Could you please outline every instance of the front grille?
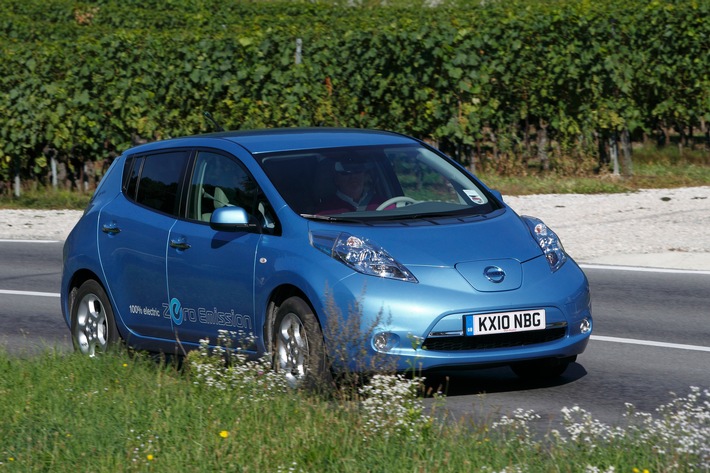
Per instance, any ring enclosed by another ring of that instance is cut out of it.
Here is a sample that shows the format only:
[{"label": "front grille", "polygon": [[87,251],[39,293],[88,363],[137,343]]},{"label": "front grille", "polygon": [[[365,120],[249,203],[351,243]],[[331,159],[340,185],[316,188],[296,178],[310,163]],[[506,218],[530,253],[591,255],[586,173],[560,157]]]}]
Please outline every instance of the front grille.
[{"label": "front grille", "polygon": [[566,333],[566,327],[559,327],[542,330],[474,336],[437,337],[427,338],[422,346],[423,349],[435,351],[451,351],[480,350],[500,348],[511,348],[550,342],[564,337]]}]

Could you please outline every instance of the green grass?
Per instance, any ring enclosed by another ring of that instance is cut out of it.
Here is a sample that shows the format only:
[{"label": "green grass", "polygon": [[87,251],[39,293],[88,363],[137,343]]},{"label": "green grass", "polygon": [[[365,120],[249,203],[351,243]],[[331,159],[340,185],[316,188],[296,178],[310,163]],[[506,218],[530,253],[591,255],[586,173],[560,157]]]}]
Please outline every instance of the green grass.
[{"label": "green grass", "polygon": [[604,169],[599,172],[578,176],[560,175],[553,172],[544,173],[532,166],[527,176],[480,173],[479,177],[491,187],[499,190],[505,195],[517,195],[563,193],[590,194],[599,193],[623,193],[644,189],[689,187],[710,185],[710,152],[703,150],[684,150],[682,154],[678,146],[668,146],[661,148],[651,144],[637,147],[633,154],[632,174],[630,177],[614,176],[610,169]]},{"label": "green grass", "polygon": [[[503,422],[504,426],[480,425],[447,419],[438,411],[412,432],[392,434],[374,429],[360,406],[351,400],[326,400],[313,394],[291,391],[255,397],[242,388],[215,389],[200,381],[193,370],[182,370],[138,356],[116,353],[93,358],[49,352],[24,359],[0,353],[0,471],[105,472],[125,471],[362,472],[461,472],[465,471],[504,472],[568,472],[603,471],[630,472],[634,469],[656,471],[706,471],[698,467],[703,454],[684,454],[667,447],[664,456],[654,450],[656,437],[641,441],[635,433],[626,438],[604,439],[593,433],[591,441],[582,439],[559,441],[552,436],[536,441],[525,422],[533,416],[528,412]],[[704,444],[709,440],[706,426]]]},{"label": "green grass", "polygon": [[491,187],[499,190],[505,195],[518,195],[560,193],[575,193],[580,194],[632,192],[641,189],[689,187],[710,185],[710,153],[706,151],[686,151],[681,154],[676,146],[668,146],[661,149],[648,145],[634,150],[632,175],[628,177],[613,174],[610,169],[604,169],[596,173],[578,176],[559,175],[554,172],[543,173],[533,166],[526,176],[480,173],[479,177]]},{"label": "green grass", "polygon": [[635,191],[640,189],[669,188],[704,186],[710,185],[710,166],[690,165],[679,167],[660,164],[636,164],[633,177],[625,178],[607,173],[601,175],[580,177],[560,176],[553,174],[534,175],[521,177],[486,174],[479,174],[480,178],[490,187],[499,190],[505,195],[548,194],[552,193],[569,194],[623,193]]},{"label": "green grass", "polygon": [[92,193],[81,193],[74,191],[46,189],[39,188],[34,190],[22,191],[19,198],[12,195],[8,195],[0,194],[0,208],[11,209],[42,209],[59,210],[63,209],[76,210],[83,210],[87,205],[91,197]]}]

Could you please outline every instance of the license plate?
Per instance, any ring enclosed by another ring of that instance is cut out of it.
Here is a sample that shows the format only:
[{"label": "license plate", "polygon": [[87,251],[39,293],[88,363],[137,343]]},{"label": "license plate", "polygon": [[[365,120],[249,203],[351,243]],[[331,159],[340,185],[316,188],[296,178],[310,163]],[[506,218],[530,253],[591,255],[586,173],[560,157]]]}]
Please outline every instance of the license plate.
[{"label": "license plate", "polygon": [[545,309],[536,309],[523,311],[468,315],[464,316],[465,332],[467,336],[472,336],[502,333],[528,331],[545,329],[546,325]]}]

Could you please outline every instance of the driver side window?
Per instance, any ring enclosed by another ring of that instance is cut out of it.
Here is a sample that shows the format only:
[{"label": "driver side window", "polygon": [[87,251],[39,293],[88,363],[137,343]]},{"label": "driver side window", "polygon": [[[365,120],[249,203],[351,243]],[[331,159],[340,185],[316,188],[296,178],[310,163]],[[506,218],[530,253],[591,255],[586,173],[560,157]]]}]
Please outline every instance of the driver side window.
[{"label": "driver side window", "polygon": [[196,159],[190,187],[190,192],[188,206],[188,218],[205,222],[209,222],[213,212],[220,207],[238,206],[244,209],[258,221],[264,229],[273,229],[275,224],[270,207],[260,191],[256,182],[237,161],[225,155],[208,151],[199,151]]}]

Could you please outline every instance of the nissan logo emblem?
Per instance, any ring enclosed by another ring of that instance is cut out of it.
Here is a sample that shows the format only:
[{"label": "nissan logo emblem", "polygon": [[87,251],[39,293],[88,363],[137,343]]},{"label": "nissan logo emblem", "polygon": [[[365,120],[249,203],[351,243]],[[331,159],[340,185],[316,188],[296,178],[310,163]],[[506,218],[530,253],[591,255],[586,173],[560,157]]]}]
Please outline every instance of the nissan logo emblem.
[{"label": "nissan logo emblem", "polygon": [[494,283],[500,283],[504,280],[506,275],[504,270],[497,266],[489,266],[484,269],[483,273],[486,278],[490,281]]}]

